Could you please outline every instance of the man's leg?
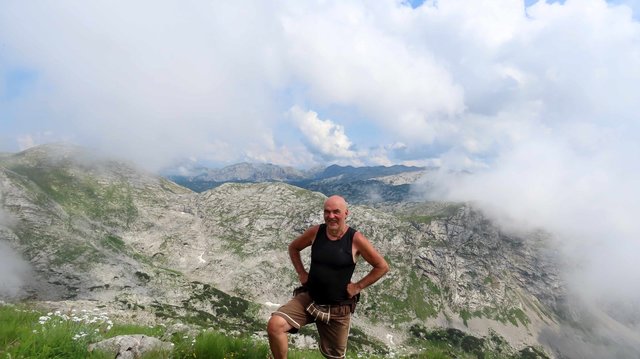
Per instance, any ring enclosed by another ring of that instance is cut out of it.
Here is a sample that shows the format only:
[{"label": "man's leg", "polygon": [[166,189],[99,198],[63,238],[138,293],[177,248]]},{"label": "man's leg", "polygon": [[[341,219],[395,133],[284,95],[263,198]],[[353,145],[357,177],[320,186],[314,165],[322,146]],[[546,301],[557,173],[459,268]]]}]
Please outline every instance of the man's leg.
[{"label": "man's leg", "polygon": [[330,323],[316,322],[317,327],[320,338],[319,348],[323,357],[331,359],[336,359],[345,358],[347,348],[347,344],[350,327],[351,318],[351,314],[348,307],[344,306],[344,309],[340,313],[332,311]]},{"label": "man's leg", "polygon": [[288,343],[288,331],[293,328],[283,317],[273,314],[268,322],[267,329],[269,340],[270,348],[273,355],[274,359],[287,359]]}]

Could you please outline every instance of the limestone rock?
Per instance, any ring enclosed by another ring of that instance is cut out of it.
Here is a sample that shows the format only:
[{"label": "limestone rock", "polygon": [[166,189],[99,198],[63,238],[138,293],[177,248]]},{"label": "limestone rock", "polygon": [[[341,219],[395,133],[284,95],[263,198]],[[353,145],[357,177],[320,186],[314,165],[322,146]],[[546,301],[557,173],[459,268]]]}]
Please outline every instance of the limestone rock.
[{"label": "limestone rock", "polygon": [[173,344],[169,342],[164,342],[156,338],[138,334],[132,335],[122,335],[111,338],[89,345],[88,350],[90,352],[96,350],[105,352],[111,354],[116,358],[121,359],[135,359],[140,358],[146,353],[152,351],[161,351],[170,352],[173,348]]}]

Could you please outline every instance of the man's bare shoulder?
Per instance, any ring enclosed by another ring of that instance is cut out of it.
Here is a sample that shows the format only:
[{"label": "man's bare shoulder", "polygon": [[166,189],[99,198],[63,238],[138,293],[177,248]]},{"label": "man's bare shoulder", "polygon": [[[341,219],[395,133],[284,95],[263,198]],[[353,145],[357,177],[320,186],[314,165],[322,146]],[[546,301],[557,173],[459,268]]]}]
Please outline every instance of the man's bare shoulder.
[{"label": "man's bare shoulder", "polygon": [[305,232],[309,237],[310,235],[310,241],[312,244],[316,237],[321,225],[315,225],[313,226],[308,228]]}]

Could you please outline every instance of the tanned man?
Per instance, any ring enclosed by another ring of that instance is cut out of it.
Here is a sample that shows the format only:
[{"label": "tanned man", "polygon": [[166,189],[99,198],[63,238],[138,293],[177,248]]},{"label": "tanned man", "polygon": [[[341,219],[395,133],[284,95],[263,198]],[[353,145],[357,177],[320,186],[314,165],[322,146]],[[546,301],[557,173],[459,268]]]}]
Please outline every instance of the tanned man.
[{"label": "tanned man", "polygon": [[[344,358],[346,354],[348,336],[350,327],[351,315],[355,309],[355,304],[361,291],[377,281],[389,270],[388,264],[362,233],[348,226],[346,220],[349,213],[346,201],[342,197],[335,195],[328,198],[324,203],[324,224],[312,226],[290,243],[288,247],[289,255],[302,287],[291,300],[272,314],[267,326],[270,346],[274,359],[283,359],[287,357],[288,345],[288,333],[297,333],[302,326],[315,322],[320,338],[319,349],[325,358]],[[355,283],[351,281],[357,260],[361,256],[372,268],[368,274]],[[308,273],[302,262],[300,252],[311,245],[311,263]]]}]

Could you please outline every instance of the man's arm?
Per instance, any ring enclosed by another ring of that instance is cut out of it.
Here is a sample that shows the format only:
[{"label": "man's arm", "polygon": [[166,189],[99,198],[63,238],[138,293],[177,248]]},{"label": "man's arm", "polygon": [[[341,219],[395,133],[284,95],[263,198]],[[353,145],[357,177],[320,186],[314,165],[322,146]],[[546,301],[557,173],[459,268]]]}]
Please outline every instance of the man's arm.
[{"label": "man's arm", "polygon": [[356,257],[359,253],[373,268],[369,273],[359,281],[355,283],[349,283],[347,289],[349,296],[352,297],[358,294],[364,289],[377,281],[388,272],[389,266],[385,260],[377,251],[361,232],[356,232],[354,236],[353,243],[356,250]]},{"label": "man's arm", "polygon": [[301,284],[306,284],[308,277],[308,273],[305,269],[301,257],[300,253],[305,247],[311,246],[319,228],[319,226],[314,226],[306,230],[306,231],[291,242],[288,247],[288,251],[290,258],[295,270],[297,273]]}]

